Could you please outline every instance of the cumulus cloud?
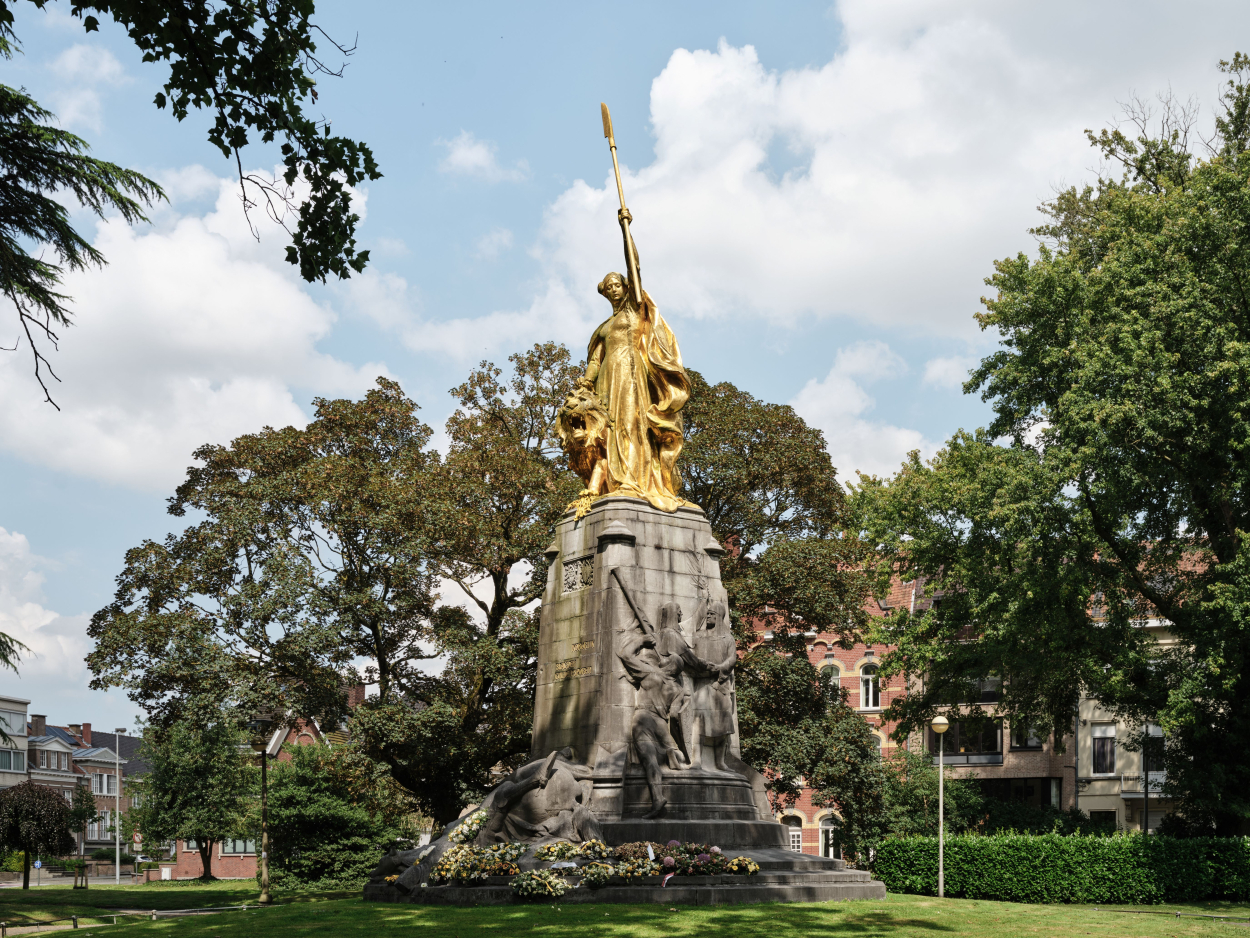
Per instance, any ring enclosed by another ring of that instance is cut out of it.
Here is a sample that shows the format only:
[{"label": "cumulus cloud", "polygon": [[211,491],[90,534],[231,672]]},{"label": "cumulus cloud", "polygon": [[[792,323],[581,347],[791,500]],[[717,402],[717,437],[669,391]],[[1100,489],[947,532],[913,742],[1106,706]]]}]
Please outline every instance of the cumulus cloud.
[{"label": "cumulus cloud", "polygon": [[[52,385],[61,412],[42,403],[25,350],[0,356],[0,392],[7,404],[0,412],[0,447],[31,462],[129,487],[169,493],[181,479],[196,446],[223,442],[265,426],[303,425],[307,420],[302,405],[316,393],[358,395],[387,369],[379,363],[357,368],[316,349],[334,324],[334,313],[305,292],[271,235],[259,246],[244,222],[234,182],[218,179],[216,206],[202,216],[180,214],[176,208],[158,212],[155,226],[132,228],[115,219],[101,224],[94,242],[110,263],[104,269],[66,275],[65,292],[74,298],[75,324],[64,332],[59,351],[51,358],[64,383]],[[185,172],[176,177],[187,193],[204,192],[204,173]],[[4,320],[13,329],[12,312]]]},{"label": "cumulus cloud", "polygon": [[831,457],[842,479],[854,481],[856,472],[888,476],[895,472],[908,452],[917,448],[926,458],[936,452],[938,446],[918,431],[871,421],[865,417],[875,407],[875,401],[864,386],[879,380],[896,378],[907,371],[906,363],[883,342],[860,342],[837,351],[833,366],[824,379],[811,379],[789,403],[800,416],[824,433]]},{"label": "cumulus cloud", "polygon": [[978,358],[971,356],[934,357],[926,362],[922,379],[925,384],[943,388],[960,389],[968,377],[968,372],[980,362]]},{"label": "cumulus cloud", "polygon": [[498,162],[496,145],[492,142],[480,140],[467,130],[463,130],[451,141],[441,140],[437,143],[446,149],[446,154],[438,168],[445,173],[474,177],[490,183],[520,181],[529,175],[528,165],[524,159],[519,160],[511,167],[504,167]]},{"label": "cumulus cloud", "polygon": [[94,45],[75,44],[57,56],[50,66],[60,85],[52,96],[53,109],[64,126],[71,127],[81,126],[96,132],[101,131],[103,110],[101,90],[131,82],[120,62],[106,49]]},{"label": "cumulus cloud", "polygon": [[16,692],[28,694],[34,701],[44,689],[55,694],[57,699],[86,686],[89,676],[83,659],[91,646],[85,632],[88,615],[63,616],[45,607],[42,586],[45,577],[41,571],[50,562],[32,552],[28,539],[23,534],[0,528],[0,630],[28,647],[19,660],[19,678],[7,673],[4,680],[8,686],[19,685]]}]

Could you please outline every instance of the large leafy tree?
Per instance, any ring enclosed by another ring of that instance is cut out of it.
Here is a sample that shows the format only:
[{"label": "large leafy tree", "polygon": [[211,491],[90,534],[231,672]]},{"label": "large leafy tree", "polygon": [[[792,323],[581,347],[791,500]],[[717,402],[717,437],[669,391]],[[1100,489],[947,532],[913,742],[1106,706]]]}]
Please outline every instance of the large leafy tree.
[{"label": "large leafy tree", "polygon": [[[148,62],[168,64],[168,78],[154,103],[181,121],[195,108],[215,114],[207,139],[237,167],[245,211],[261,208],[291,235],[286,257],[309,282],[362,271],[369,252],[355,250],[355,232],[359,217],[351,206],[351,186],[381,177],[370,149],[363,143],[331,133],[330,123],[304,111],[317,97],[317,77],[342,74],[342,67],[332,71],[318,52],[317,38],[329,39],[313,22],[314,0],[71,0],[70,9],[89,33],[98,29],[100,17],[109,17],[122,26]],[[68,211],[55,198],[67,194],[99,216],[111,208],[131,223],[146,220],[141,209],[164,195],[155,182],[137,173],[87,156],[87,143],[53,126],[53,116],[21,91],[0,85],[0,278],[0,289],[14,304],[35,358],[36,374],[47,393],[41,370],[48,365],[35,338],[55,343],[58,329],[71,323],[70,298],[57,291],[64,271],[102,264],[105,260],[70,224]],[[278,143],[284,168],[276,177],[261,176],[244,171],[241,152],[251,143]],[[17,48],[14,13],[18,0],[0,0],[0,56],[10,57]],[[49,244],[59,264],[29,250],[32,244]],[[331,43],[338,54],[348,55],[354,50]],[[48,0],[29,0],[36,8],[45,8]]]},{"label": "large leafy tree", "polygon": [[223,840],[244,834],[247,810],[258,789],[258,772],[247,757],[250,753],[241,727],[232,721],[220,718],[210,722],[180,720],[163,727],[153,724],[145,728],[141,754],[150,765],[150,771],[132,782],[140,801],[130,814],[147,840],[158,843],[177,840],[194,841],[202,861],[202,878],[212,878],[212,848]]},{"label": "large leafy tree", "polygon": [[[462,405],[448,422],[449,451],[445,459],[428,446],[431,432],[395,383],[384,380],[361,401],[318,401],[315,419],[304,429],[269,430],[239,438],[230,447],[205,447],[170,506],[174,514],[194,513],[200,520],[162,543],[148,542],[128,552],[114,603],[95,615],[89,632],[98,643],[89,657],[96,687],[122,686],[162,724],[196,714],[208,720],[223,704],[242,713],[274,709],[335,725],[345,715],[343,684],[362,679],[378,689],[352,716],[356,740],[439,822],[446,822],[491,785],[491,770],[529,752],[537,621],[524,608],[540,595],[547,570],[542,555],[558,517],[578,490],[576,479],[563,470],[546,434],[574,374],[563,348],[542,346],[513,358],[514,374],[508,385],[486,364],[453,392]],[[475,613],[438,601],[441,582],[450,602],[465,601]]]},{"label": "large leafy tree", "polygon": [[513,765],[525,757],[530,747],[538,626],[537,611],[526,611],[541,596],[548,570],[543,554],[559,518],[580,489],[577,478],[567,471],[551,429],[555,414],[579,373],[563,346],[547,343],[510,357],[511,375],[485,361],[452,394],[460,406],[447,421],[448,454],[431,474],[424,496],[429,513],[442,519],[430,555],[442,580],[451,585],[443,598],[468,604],[473,616],[456,607],[443,607],[431,622],[430,647],[447,660],[443,672],[416,679],[390,697],[379,696],[357,711],[356,723],[366,749],[391,765],[396,778],[417,796],[418,805],[440,825],[455,818],[465,804],[478,799],[493,783],[495,767]]},{"label": "large leafy tree", "polygon": [[40,855],[60,855],[72,851],[74,844],[71,829],[70,807],[59,793],[30,781],[26,781],[0,792],[0,846],[24,852],[23,869],[23,889],[29,889],[30,867],[32,857]]},{"label": "large leafy tree", "polygon": [[[1250,731],[1250,628],[1250,460],[1250,166],[1250,60],[1240,54],[1220,66],[1231,75],[1207,153],[1191,153],[1193,114],[1170,106],[1157,126],[1140,106],[1132,109],[1138,132],[1106,131],[1090,139],[1124,173],[1062,192],[1047,207],[1038,256],[999,260],[979,323],[1001,335],[1001,348],[982,362],[964,388],[993,403],[995,418],[987,432],[957,435],[929,465],[913,457],[892,482],[866,481],[859,496],[869,532],[883,545],[884,569],[923,576],[940,602],[915,617],[901,611],[887,630],[900,649],[887,658],[887,669],[925,676],[923,686],[893,707],[902,734],[920,726],[937,705],[959,699],[969,681],[996,675],[1004,679],[1000,710],[1017,719],[1044,721],[1058,736],[1070,730],[1082,688],[1129,722],[1160,722],[1166,737],[1167,787],[1189,819],[1229,831],[1250,816],[1250,758],[1242,742]],[[1176,644],[1156,644],[1141,624],[1162,619]]]}]

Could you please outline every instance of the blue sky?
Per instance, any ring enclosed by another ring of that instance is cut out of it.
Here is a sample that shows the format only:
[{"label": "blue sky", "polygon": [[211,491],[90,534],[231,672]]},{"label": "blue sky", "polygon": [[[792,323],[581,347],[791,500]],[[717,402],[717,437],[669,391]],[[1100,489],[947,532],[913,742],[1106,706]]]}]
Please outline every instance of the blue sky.
[{"label": "blue sky", "polygon": [[[972,321],[994,259],[1031,250],[1037,205],[1057,187],[1090,179],[1098,164],[1081,131],[1113,123],[1130,94],[1195,96],[1207,122],[1220,84],[1215,62],[1246,46],[1250,14],[1240,4],[947,2],[532,4],[319,3],[319,21],[333,37],[358,44],[343,78],[322,80],[320,107],[339,132],[370,143],[386,176],[365,189],[360,243],[374,252],[369,273],[346,283],[308,287],[282,261],[283,233],[260,219],[258,243],[244,226],[228,162],[205,141],[205,115],[178,123],[150,103],[163,78],[110,23],[88,37],[62,0],[43,12],[19,4],[16,26],[25,54],[0,65],[0,82],[24,86],[102,156],[160,178],[172,199],[139,228],[79,219],[111,262],[106,270],[67,278],[79,317],[55,357],[61,413],[40,402],[25,351],[0,355],[0,482],[0,629],[24,638],[39,654],[0,683],[57,722],[130,723],[136,710],[123,696],[85,691],[85,622],[109,600],[126,549],[175,529],[163,509],[197,445],[307,418],[313,396],[357,396],[381,373],[398,378],[436,428],[451,410],[447,392],[476,364],[554,338],[578,353],[607,308],[593,285],[622,262],[609,155],[599,125],[598,102],[610,103],[647,286],[677,334],[687,365],[771,401],[788,402],[824,431],[841,474],[890,471],[911,447],[930,454],[955,430],[983,425],[987,407],[958,389],[966,368],[993,346]],[[277,156],[259,147],[244,154],[247,167],[272,167]]]}]

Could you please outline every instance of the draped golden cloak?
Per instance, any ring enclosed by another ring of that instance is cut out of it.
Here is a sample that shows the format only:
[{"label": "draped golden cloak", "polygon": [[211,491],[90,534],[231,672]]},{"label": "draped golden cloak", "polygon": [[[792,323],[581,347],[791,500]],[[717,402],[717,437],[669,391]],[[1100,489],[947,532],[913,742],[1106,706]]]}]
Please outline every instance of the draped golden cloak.
[{"label": "draped golden cloak", "polygon": [[610,493],[644,498],[657,509],[672,512],[686,502],[676,494],[681,482],[675,463],[684,443],[681,409],[689,398],[690,386],[673,333],[644,290],[641,311],[629,297],[617,312],[594,331],[588,350],[587,365],[599,364],[594,389],[608,412],[606,490]]}]

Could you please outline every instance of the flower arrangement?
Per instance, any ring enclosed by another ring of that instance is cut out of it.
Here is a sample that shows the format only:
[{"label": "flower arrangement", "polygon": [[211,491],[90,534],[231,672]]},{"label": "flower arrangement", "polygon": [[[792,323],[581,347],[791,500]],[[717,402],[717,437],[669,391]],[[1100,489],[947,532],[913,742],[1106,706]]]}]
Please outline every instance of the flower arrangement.
[{"label": "flower arrangement", "polygon": [[[485,880],[488,876],[511,876],[520,872],[516,864],[491,848],[480,848],[467,845],[456,845],[447,850],[431,872],[430,879],[434,881],[453,881],[461,885],[468,885]],[[514,847],[518,845],[495,845],[499,847]]]},{"label": "flower arrangement", "polygon": [[738,856],[728,862],[728,871],[733,874],[742,875],[753,875],[758,872],[760,868],[757,862],[746,856]]},{"label": "flower arrangement", "polygon": [[604,862],[594,862],[589,864],[582,869],[582,883],[593,890],[606,885],[609,880],[617,872],[612,865]]},{"label": "flower arrangement", "polygon": [[608,847],[603,841],[593,839],[583,842],[577,849],[577,854],[583,857],[593,860],[606,860],[613,856],[613,848]]},{"label": "flower arrangement", "polygon": [[487,819],[487,812],[483,809],[479,809],[466,817],[457,827],[448,834],[448,839],[455,844],[467,844],[474,840]]},{"label": "flower arrangement", "polygon": [[615,873],[628,880],[638,879],[642,877],[658,875],[660,871],[659,863],[645,859],[627,860],[618,863],[615,867]]},{"label": "flower arrangement", "polygon": [[656,857],[660,856],[662,852],[669,849],[658,843],[642,841],[623,844],[616,847],[613,852],[616,859],[621,860],[631,860],[650,859],[647,849],[649,845]]},{"label": "flower arrangement", "polygon": [[557,841],[535,848],[534,859],[541,861],[563,861],[578,855],[578,846],[566,841]]},{"label": "flower arrangement", "polygon": [[563,895],[569,887],[561,877],[549,870],[535,870],[520,873],[513,878],[510,884],[513,891],[518,897],[529,899],[536,899],[557,898]]},{"label": "flower arrangement", "polygon": [[483,849],[500,861],[507,862],[513,862],[521,858],[529,848],[527,844],[521,843],[502,843],[492,845]]}]

